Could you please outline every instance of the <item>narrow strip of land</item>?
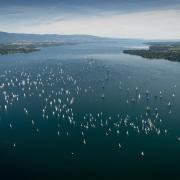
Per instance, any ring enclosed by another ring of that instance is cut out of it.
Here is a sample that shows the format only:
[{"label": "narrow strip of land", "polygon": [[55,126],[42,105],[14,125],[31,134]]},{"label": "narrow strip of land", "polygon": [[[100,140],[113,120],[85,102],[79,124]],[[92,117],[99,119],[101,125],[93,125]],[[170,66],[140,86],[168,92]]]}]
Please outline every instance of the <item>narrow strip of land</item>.
[{"label": "narrow strip of land", "polygon": [[149,59],[164,59],[172,61],[176,61],[180,62],[180,42],[156,42],[152,43],[148,43],[149,47],[149,49],[134,49],[124,50],[123,53],[128,54],[141,56],[141,57]]},{"label": "narrow strip of land", "polygon": [[42,50],[40,49],[44,47],[59,46],[66,45],[71,45],[75,43],[54,42],[19,42],[17,43],[12,43],[0,44],[0,55],[14,54],[17,53],[29,53],[37,51],[38,51]]}]

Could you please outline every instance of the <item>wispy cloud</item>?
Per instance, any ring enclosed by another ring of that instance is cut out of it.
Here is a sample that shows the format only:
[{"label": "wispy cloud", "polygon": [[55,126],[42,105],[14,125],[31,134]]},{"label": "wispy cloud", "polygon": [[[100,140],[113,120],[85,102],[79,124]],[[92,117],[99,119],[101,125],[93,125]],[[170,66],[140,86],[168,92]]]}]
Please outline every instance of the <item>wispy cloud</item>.
[{"label": "wispy cloud", "polygon": [[61,19],[54,21],[44,22],[40,22],[31,26],[22,26],[16,28],[16,32],[37,33],[46,33],[69,34],[89,34],[102,36],[117,37],[136,38],[159,39],[175,39],[180,38],[180,32],[179,34],[180,24],[176,22],[178,22],[180,18],[180,10],[173,11],[175,10],[164,10],[160,11],[154,11],[133,13],[122,15],[115,15],[99,17],[91,17],[87,18],[83,17],[74,19],[65,20]]},{"label": "wispy cloud", "polygon": [[179,28],[180,29],[179,21],[180,17],[180,2],[176,0],[169,1],[167,0],[153,0],[149,1],[139,0],[128,0],[124,1],[120,0],[113,0],[109,1],[103,0],[85,0],[87,1],[79,0],[76,1],[72,0],[63,0],[59,1],[55,0],[50,1],[46,0],[42,2],[42,0],[36,1],[32,0],[29,4],[21,2],[23,0],[13,0],[20,3],[14,4],[4,4],[4,6],[0,6],[0,30],[13,32],[36,33],[46,33],[69,34],[88,34],[113,37],[142,38],[154,39],[157,38],[173,39],[180,38]]}]

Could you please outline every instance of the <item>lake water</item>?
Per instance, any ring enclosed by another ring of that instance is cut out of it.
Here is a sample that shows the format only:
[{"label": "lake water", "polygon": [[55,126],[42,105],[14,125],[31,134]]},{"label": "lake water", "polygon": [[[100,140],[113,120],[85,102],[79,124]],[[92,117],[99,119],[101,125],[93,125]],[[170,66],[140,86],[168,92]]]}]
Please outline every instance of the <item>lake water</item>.
[{"label": "lake water", "polygon": [[149,60],[121,53],[123,49],[138,47],[143,47],[141,43],[134,41],[122,41],[124,42],[95,43],[45,48],[40,51],[29,54],[20,54],[0,56],[0,158],[1,162],[0,169],[2,179],[49,179],[131,179],[135,178],[150,179],[159,177],[168,179],[172,176],[179,174],[180,158],[180,63],[163,60]]}]

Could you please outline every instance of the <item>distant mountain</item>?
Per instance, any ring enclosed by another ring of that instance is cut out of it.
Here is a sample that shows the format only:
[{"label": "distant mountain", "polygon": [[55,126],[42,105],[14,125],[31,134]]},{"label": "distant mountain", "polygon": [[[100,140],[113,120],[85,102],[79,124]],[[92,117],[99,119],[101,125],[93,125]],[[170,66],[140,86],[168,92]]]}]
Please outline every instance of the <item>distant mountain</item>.
[{"label": "distant mountain", "polygon": [[88,42],[107,41],[109,41],[116,40],[118,39],[105,38],[88,35],[66,35],[48,34],[41,35],[39,34],[24,34],[0,32],[0,43],[4,43],[19,42],[25,41],[36,42],[50,42],[48,41],[55,42],[71,42],[75,43]]}]

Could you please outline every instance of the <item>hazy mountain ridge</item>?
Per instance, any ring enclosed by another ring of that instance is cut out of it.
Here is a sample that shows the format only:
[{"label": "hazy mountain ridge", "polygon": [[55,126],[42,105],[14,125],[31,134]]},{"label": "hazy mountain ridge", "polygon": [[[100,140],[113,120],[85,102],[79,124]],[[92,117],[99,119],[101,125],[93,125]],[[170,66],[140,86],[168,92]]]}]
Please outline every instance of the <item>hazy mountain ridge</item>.
[{"label": "hazy mountain ridge", "polygon": [[14,33],[0,32],[0,55],[12,54],[19,53],[30,53],[35,51],[39,51],[40,49],[44,47],[57,46],[72,45],[84,43],[109,43],[114,42],[112,43],[121,42],[125,42],[125,43],[133,41],[137,41],[142,42],[142,40],[136,39],[122,39],[114,38],[100,37],[89,35],[67,35],[47,34],[42,34],[44,35],[38,34],[22,34]]},{"label": "hazy mountain ridge", "polygon": [[19,42],[23,41],[38,42],[47,42],[51,41],[56,42],[74,42],[78,43],[85,42],[92,42],[103,41],[107,41],[118,40],[114,38],[106,38],[89,35],[66,35],[48,34],[26,34],[14,33],[0,32],[0,43],[6,43]]},{"label": "hazy mountain ridge", "polygon": [[90,35],[83,34],[81,35],[76,34],[68,35],[50,34],[33,34],[17,33],[13,33],[1,32],[0,30],[0,43],[10,43],[26,41],[29,42],[61,42],[76,43],[95,42],[100,42],[119,41],[126,41],[124,42],[131,41],[135,41],[144,42],[145,40],[140,39],[122,38],[118,38],[102,37]]}]

